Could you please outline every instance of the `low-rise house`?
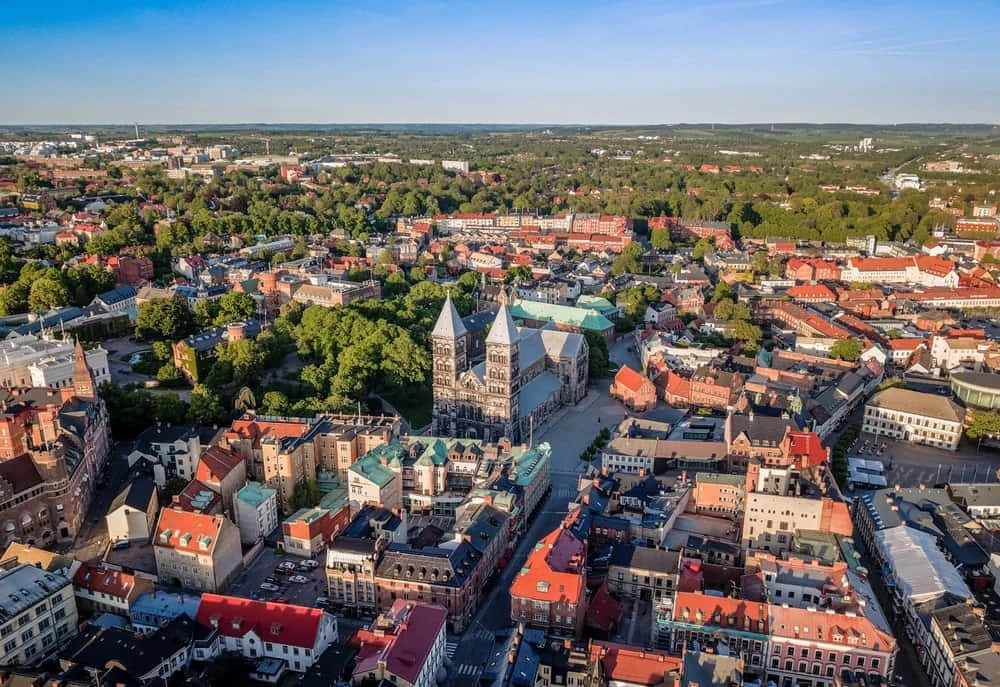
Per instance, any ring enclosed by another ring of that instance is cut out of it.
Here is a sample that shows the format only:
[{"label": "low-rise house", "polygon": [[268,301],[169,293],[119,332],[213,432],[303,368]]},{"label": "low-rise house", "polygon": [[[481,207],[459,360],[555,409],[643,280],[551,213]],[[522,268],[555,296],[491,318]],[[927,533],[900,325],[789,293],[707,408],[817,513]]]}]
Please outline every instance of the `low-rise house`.
[{"label": "low-rise house", "polygon": [[101,564],[85,562],[77,570],[73,578],[73,583],[79,609],[88,611],[95,615],[106,612],[130,618],[132,604],[140,595],[153,591],[153,583],[144,577],[105,567]]},{"label": "low-rise house", "polygon": [[300,673],[305,672],[331,644],[338,641],[337,619],[320,609],[207,593],[202,596],[195,621],[211,633],[195,651],[195,657],[201,659],[214,658],[224,652],[235,653],[250,659],[274,659],[282,662],[287,669]]},{"label": "low-rise house", "polygon": [[387,681],[392,684],[413,687],[434,687],[438,680],[438,673],[444,666],[445,657],[447,609],[439,605],[423,603],[411,603],[398,599],[372,623],[370,628],[359,630],[351,639],[351,645],[358,651],[352,677],[352,684],[368,684],[374,681]]},{"label": "low-rise house", "polygon": [[622,402],[628,407],[637,412],[643,412],[655,408],[657,395],[656,388],[651,380],[624,364],[616,374],[609,390],[612,397],[616,398]]},{"label": "low-rise house", "polygon": [[126,541],[146,541],[152,535],[159,510],[159,500],[156,486],[149,477],[141,476],[132,480],[116,497],[110,504],[106,519],[109,540],[113,542]]},{"label": "low-rise house", "polygon": [[243,561],[238,528],[224,516],[191,512],[175,507],[162,508],[153,543],[157,574],[162,583],[211,592],[224,590],[242,568]]},{"label": "low-rise house", "polygon": [[117,668],[117,681],[136,684],[153,684],[164,681],[178,673],[187,673],[198,628],[192,620],[186,617],[179,617],[148,633],[135,634],[125,629],[114,627],[104,627],[94,624],[87,627],[57,654],[62,671],[87,674],[94,677],[96,684],[102,684],[101,675],[110,668]]}]

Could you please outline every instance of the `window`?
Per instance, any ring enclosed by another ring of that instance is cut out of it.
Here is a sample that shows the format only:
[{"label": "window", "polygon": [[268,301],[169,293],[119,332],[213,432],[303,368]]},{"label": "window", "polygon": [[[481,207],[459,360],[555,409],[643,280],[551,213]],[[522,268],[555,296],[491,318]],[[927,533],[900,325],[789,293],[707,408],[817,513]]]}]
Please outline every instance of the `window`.
[{"label": "window", "polygon": [[862,668],[865,664],[865,660],[863,656],[858,656],[857,661],[857,666]]},{"label": "window", "polygon": [[11,651],[17,646],[17,639],[12,639],[3,644],[4,651],[9,653]]}]

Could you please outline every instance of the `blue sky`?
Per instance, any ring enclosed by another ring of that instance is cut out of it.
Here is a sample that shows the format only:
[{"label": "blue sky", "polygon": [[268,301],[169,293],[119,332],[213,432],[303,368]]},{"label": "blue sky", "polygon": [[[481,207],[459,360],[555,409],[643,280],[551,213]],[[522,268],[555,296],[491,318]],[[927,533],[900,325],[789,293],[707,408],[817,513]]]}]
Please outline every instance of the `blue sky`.
[{"label": "blue sky", "polygon": [[630,123],[808,121],[882,123],[909,121],[994,122],[1000,120],[1000,45],[991,34],[1000,23],[1000,0],[941,2],[767,0],[559,1],[344,2],[330,1],[155,2],[150,0],[75,2],[56,0],[41,4],[9,2],[0,21],[0,59],[6,65],[0,123],[401,122]]}]

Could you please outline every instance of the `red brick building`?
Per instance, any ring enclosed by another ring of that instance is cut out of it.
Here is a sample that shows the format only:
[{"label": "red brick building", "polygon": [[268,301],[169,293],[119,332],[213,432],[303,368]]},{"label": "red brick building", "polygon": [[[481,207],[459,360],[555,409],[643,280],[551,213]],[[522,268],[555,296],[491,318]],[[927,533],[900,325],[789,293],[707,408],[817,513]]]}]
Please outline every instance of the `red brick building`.
[{"label": "red brick building", "polygon": [[636,411],[641,412],[655,408],[657,397],[656,388],[653,382],[638,372],[625,365],[619,370],[610,386],[610,392],[611,396],[621,401],[628,407]]}]

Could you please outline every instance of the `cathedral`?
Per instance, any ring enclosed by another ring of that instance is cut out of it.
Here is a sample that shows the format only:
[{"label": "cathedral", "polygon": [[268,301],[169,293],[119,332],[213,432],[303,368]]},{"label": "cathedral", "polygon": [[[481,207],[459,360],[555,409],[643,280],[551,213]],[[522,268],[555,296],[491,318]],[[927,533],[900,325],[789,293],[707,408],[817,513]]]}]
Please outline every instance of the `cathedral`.
[{"label": "cathedral", "polygon": [[528,442],[533,427],[537,427],[553,412],[564,405],[577,403],[586,395],[588,382],[589,347],[583,334],[557,330],[551,326],[535,329],[516,326],[504,301],[501,305],[485,340],[485,360],[472,366],[468,353],[471,334],[467,331],[449,295],[432,332],[433,382],[432,435],[480,439],[492,442],[504,437],[515,443]]}]

